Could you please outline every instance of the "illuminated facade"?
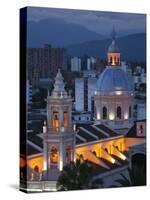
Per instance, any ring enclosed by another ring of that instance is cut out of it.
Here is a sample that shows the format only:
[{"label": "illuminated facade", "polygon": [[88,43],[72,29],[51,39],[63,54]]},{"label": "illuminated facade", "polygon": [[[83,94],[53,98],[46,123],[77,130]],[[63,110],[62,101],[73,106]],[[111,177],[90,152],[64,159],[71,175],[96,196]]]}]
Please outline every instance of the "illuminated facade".
[{"label": "illuminated facade", "polygon": [[[120,54],[118,48],[116,47],[115,34],[113,31],[113,39],[108,51],[108,65],[98,80],[98,88],[94,96],[95,110],[95,120],[88,123],[72,125],[71,117],[72,109],[72,98],[67,93],[64,87],[64,81],[60,69],[56,75],[54,88],[51,94],[47,98],[47,120],[44,124],[43,129],[43,133],[32,136],[28,138],[28,149],[35,150],[28,157],[27,161],[28,171],[28,187],[33,190],[38,189],[42,191],[49,190],[49,191],[56,190],[56,182],[64,166],[71,161],[74,161],[78,158],[86,160],[95,165],[98,166],[99,174],[94,178],[96,179],[101,178],[104,183],[104,187],[108,187],[114,184],[115,180],[120,179],[119,174],[124,174],[127,178],[128,174],[128,167],[131,167],[132,156],[137,153],[146,154],[145,148],[146,126],[146,121],[144,120],[135,121],[133,117],[134,95],[133,87],[131,82],[125,73],[121,68],[120,63]],[[22,156],[20,165],[23,166],[26,164]]]},{"label": "illuminated facade", "polygon": [[109,126],[114,129],[122,129],[126,128],[129,129],[133,124],[133,119],[134,97],[134,93],[133,86],[132,82],[127,75],[121,68],[120,63],[120,53],[118,48],[116,44],[115,31],[113,31],[112,36],[112,42],[108,49],[107,57],[108,59],[108,65],[104,71],[100,76],[97,83],[97,90],[95,93],[95,116],[96,120]]},{"label": "illuminated facade", "polygon": [[55,81],[54,88],[51,95],[48,95],[47,100],[47,125],[45,121],[45,123],[43,127],[43,144],[44,166],[43,164],[44,172],[44,179],[47,180],[57,180],[58,176],[64,165],[65,165],[72,160],[74,160],[74,149],[75,139],[74,132],[72,128],[71,116],[72,106],[72,99],[67,93],[64,88],[64,84],[62,75],[59,70],[56,76]]}]

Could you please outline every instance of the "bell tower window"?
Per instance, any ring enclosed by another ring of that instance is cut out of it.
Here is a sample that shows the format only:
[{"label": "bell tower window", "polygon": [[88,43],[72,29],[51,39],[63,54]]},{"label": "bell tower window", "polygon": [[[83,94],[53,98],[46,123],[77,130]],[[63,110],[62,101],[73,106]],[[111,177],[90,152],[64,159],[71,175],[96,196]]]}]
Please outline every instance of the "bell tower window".
[{"label": "bell tower window", "polygon": [[58,162],[58,152],[56,147],[54,146],[52,146],[50,154],[50,163],[53,164],[57,164]]},{"label": "bell tower window", "polygon": [[53,123],[52,121],[53,128],[58,128],[59,126],[59,117],[58,116],[59,112],[57,111],[53,111]]},{"label": "bell tower window", "polygon": [[110,57],[110,64],[112,64],[112,57]]},{"label": "bell tower window", "polygon": [[64,111],[64,126],[65,128],[68,127],[68,112],[66,111]]}]

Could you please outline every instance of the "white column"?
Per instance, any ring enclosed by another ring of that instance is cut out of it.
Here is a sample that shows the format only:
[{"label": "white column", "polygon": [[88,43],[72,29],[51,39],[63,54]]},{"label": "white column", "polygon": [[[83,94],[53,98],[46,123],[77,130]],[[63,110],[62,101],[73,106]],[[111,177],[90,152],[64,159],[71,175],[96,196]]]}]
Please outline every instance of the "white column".
[{"label": "white column", "polygon": [[60,171],[63,169],[63,163],[64,165],[63,160],[63,148],[64,150],[62,142],[60,142],[59,149],[59,165],[58,163],[59,166],[58,167]]}]

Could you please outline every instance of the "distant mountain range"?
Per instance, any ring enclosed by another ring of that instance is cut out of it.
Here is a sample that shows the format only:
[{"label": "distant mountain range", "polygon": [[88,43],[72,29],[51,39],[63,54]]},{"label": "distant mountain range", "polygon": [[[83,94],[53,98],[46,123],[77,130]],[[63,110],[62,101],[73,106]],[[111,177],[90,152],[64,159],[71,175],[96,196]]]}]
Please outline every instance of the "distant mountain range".
[{"label": "distant mountain range", "polygon": [[[137,33],[139,34],[134,34],[118,38],[117,39],[117,46],[119,47],[121,54],[121,59],[126,61],[130,61],[145,62],[146,60],[146,34],[144,33]],[[68,51],[68,54],[72,56],[81,56],[85,55],[98,57],[102,59],[105,59],[109,45],[111,44],[111,40],[110,39],[107,39],[103,40],[98,40],[86,42],[80,44],[72,45],[67,47]]]},{"label": "distant mountain range", "polygon": [[33,21],[28,21],[27,26],[28,35],[28,39],[27,46],[30,47],[43,47],[44,44],[50,44],[53,46],[58,46],[60,47],[68,45],[80,43],[89,41],[94,40],[100,40],[106,38],[105,36],[98,34],[87,29],[82,26],[76,24],[68,23],[61,19],[57,19],[55,18],[53,19],[47,19],[41,20],[37,22]]},{"label": "distant mountain range", "polygon": [[[46,19],[35,22],[36,21],[28,21],[27,28],[28,35],[27,46],[30,47],[42,47],[46,44],[50,44],[54,47],[66,47],[68,50],[68,54],[72,56],[81,56],[86,55],[98,57],[102,59],[106,58],[107,49],[111,42],[111,39],[107,39],[105,36],[91,31],[87,29],[82,26],[75,24],[68,23],[61,19]],[[137,33],[130,35],[124,36],[117,38],[117,44],[121,52],[122,56],[122,60],[133,61],[146,61],[146,33]]]}]

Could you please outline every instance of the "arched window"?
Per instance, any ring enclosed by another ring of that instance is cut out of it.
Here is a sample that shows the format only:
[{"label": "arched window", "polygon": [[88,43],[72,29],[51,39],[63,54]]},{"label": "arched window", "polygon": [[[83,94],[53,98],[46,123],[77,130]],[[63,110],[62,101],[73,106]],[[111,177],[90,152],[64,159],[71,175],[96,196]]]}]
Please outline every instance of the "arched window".
[{"label": "arched window", "polygon": [[68,112],[66,111],[64,111],[64,127],[66,128],[68,125]]},{"label": "arched window", "polygon": [[110,57],[110,64],[112,64],[112,57]]},{"label": "arched window", "polygon": [[117,118],[120,119],[121,119],[121,107],[119,105],[117,108]]},{"label": "arched window", "polygon": [[50,154],[50,163],[55,164],[59,163],[58,162],[58,152],[56,147],[54,146],[52,146]]},{"label": "arched window", "polygon": [[119,57],[117,57],[117,63],[119,66],[120,62]]},{"label": "arched window", "polygon": [[130,105],[129,107],[129,118],[133,117],[132,116],[132,109]]},{"label": "arched window", "polygon": [[92,153],[96,156],[97,156],[96,151],[92,151]]},{"label": "arched window", "polygon": [[117,147],[115,148],[119,150],[119,147],[118,146],[114,146]]},{"label": "arched window", "polygon": [[53,117],[52,121],[53,119],[52,124],[53,128],[58,128],[59,126],[59,120],[58,113],[59,115],[58,111],[53,111]]},{"label": "arched window", "polygon": [[139,133],[142,134],[143,134],[143,125],[140,125]]},{"label": "arched window", "polygon": [[114,61],[116,65],[117,62],[117,58],[118,57],[114,56]]},{"label": "arched window", "polygon": [[72,146],[68,145],[66,147],[66,161],[69,162],[71,161],[71,147]]},{"label": "arched window", "polygon": [[39,173],[39,167],[37,165],[34,167],[34,171],[38,173]]},{"label": "arched window", "polygon": [[107,119],[107,109],[104,105],[103,110],[103,119]]}]

